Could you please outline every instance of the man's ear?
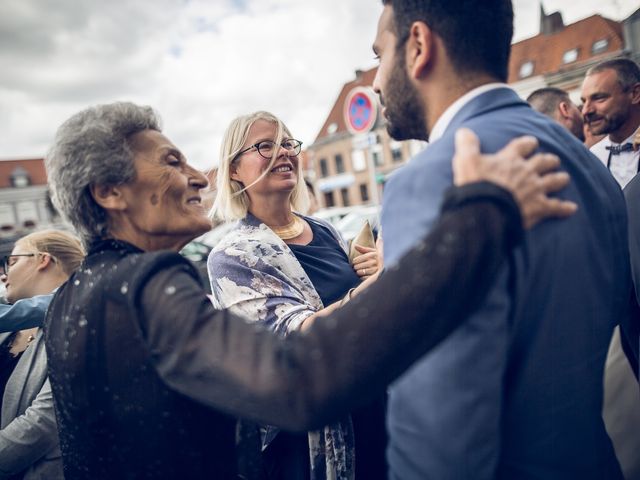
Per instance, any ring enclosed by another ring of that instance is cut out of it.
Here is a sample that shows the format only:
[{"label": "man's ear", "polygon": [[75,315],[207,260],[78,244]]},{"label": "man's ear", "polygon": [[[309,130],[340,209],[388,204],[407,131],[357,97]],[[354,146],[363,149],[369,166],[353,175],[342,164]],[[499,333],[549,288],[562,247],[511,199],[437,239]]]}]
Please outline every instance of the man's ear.
[{"label": "man's ear", "polygon": [[122,190],[119,186],[97,185],[91,185],[90,188],[91,195],[98,205],[107,210],[124,210],[127,206]]},{"label": "man's ear", "polygon": [[631,89],[632,97],[632,103],[637,105],[640,104],[640,83],[636,83]]},{"label": "man's ear", "polygon": [[561,101],[558,105],[558,109],[562,118],[569,118],[569,108],[568,104],[564,101]]},{"label": "man's ear", "polygon": [[408,73],[411,78],[417,79],[421,77],[432,59],[435,47],[433,34],[430,28],[424,22],[414,22],[410,28],[409,35],[405,46],[406,62]]}]

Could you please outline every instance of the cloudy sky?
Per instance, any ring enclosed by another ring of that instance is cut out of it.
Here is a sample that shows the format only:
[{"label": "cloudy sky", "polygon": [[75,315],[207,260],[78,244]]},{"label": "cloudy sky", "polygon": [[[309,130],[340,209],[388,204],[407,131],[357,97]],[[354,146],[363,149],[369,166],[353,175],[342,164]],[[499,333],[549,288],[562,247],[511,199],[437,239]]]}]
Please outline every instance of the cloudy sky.
[{"label": "cloudy sky", "polygon": [[[128,100],[154,106],[163,116],[165,133],[180,147],[193,164],[204,170],[216,163],[221,136],[228,122],[237,115],[260,109],[269,110],[283,118],[295,135],[307,144],[312,143],[343,84],[353,78],[355,68],[365,69],[375,66],[371,48],[381,1],[371,0],[0,0],[0,159],[43,157],[58,125],[70,115],[91,104]],[[546,11],[562,10],[566,24],[597,12],[619,21],[637,9],[637,0],[544,0]],[[537,34],[539,0],[514,0],[516,29],[515,41]]]}]

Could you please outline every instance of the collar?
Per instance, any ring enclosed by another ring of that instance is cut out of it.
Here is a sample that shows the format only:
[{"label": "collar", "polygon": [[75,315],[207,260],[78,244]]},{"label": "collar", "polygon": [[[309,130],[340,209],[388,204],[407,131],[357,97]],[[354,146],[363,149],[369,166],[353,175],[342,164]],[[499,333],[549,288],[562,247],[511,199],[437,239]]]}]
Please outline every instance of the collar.
[{"label": "collar", "polygon": [[125,253],[144,253],[144,251],[134,245],[124,241],[116,239],[100,239],[92,242],[89,247],[87,256],[113,250],[117,251],[121,251]]},{"label": "collar", "polygon": [[429,136],[429,143],[432,143],[441,138],[456,114],[467,104],[479,96],[487,92],[500,88],[510,88],[506,83],[493,82],[495,83],[484,84],[469,91],[452,103],[437,120]]},{"label": "collar", "polygon": [[626,139],[620,143],[613,142],[610,138],[610,136],[605,137],[606,143],[610,146],[618,146],[623,145],[627,143],[633,143],[633,140],[635,136],[637,130],[636,130]]},{"label": "collar", "polygon": [[[620,143],[612,142],[608,135],[598,142],[590,147],[590,151],[600,158],[605,160],[609,153],[608,146],[617,146],[622,145],[626,143],[633,143],[633,139],[635,134],[635,131],[631,136]],[[638,152],[629,152],[632,154],[636,154]]]}]

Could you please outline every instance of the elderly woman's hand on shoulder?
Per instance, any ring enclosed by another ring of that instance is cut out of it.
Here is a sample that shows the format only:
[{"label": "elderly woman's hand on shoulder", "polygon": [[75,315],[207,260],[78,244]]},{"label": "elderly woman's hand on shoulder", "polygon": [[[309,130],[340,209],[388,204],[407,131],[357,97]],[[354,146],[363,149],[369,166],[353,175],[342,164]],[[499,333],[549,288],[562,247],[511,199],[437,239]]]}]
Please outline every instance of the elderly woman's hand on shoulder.
[{"label": "elderly woman's hand on shoulder", "polygon": [[578,206],[573,202],[550,197],[549,194],[560,191],[569,183],[570,178],[566,172],[556,171],[560,164],[560,160],[556,155],[545,153],[532,154],[538,146],[538,141],[534,137],[526,136],[515,139],[495,154],[481,154],[479,138],[471,130],[462,128],[456,132],[456,151],[453,161],[454,183],[460,185],[481,181],[490,181],[510,191],[520,208],[524,227],[531,228],[542,220],[554,217],[562,218],[574,214]]}]

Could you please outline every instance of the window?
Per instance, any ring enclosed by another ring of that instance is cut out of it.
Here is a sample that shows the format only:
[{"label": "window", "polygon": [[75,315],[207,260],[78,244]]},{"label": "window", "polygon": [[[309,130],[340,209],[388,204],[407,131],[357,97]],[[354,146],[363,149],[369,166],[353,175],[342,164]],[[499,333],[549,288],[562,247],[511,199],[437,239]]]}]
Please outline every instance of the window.
[{"label": "window", "polygon": [[402,151],[402,147],[401,143],[397,142],[392,142],[390,146],[391,150],[392,158],[393,162],[398,162],[402,161],[403,157]]},{"label": "window", "polygon": [[324,199],[325,207],[329,208],[335,206],[335,201],[333,191],[329,191],[331,192],[325,192],[324,195]]},{"label": "window", "polygon": [[360,190],[360,194],[362,202],[368,202],[369,200],[368,184],[360,184],[359,188]]},{"label": "window", "polygon": [[341,195],[343,206],[348,206],[350,205],[349,196],[349,192],[347,188],[343,188],[340,190],[341,194]]},{"label": "window", "polygon": [[380,150],[375,150],[371,152],[372,156],[372,159],[375,166],[382,166],[384,163],[384,159],[382,155],[382,151]]},{"label": "window", "polygon": [[572,63],[576,61],[578,57],[578,50],[577,48],[573,48],[564,52],[562,59],[562,63],[565,64]]},{"label": "window", "polygon": [[10,176],[11,183],[13,187],[18,188],[26,187],[31,184],[31,180],[29,175],[27,171],[23,168],[19,166],[13,170]]},{"label": "window", "polygon": [[334,122],[327,127],[327,131],[329,135],[333,134],[337,131],[338,127],[338,125]]},{"label": "window", "polygon": [[320,159],[319,163],[320,169],[320,175],[321,177],[325,177],[329,175],[328,168],[327,160],[323,158],[324,159]]},{"label": "window", "polygon": [[592,46],[592,54],[596,54],[604,52],[608,49],[609,43],[608,39],[601,39],[596,41],[595,41]]},{"label": "window", "polygon": [[357,172],[362,171],[366,169],[367,165],[365,154],[363,150],[353,150],[351,156],[352,163],[353,167],[353,170]]},{"label": "window", "polygon": [[527,61],[520,66],[519,74],[519,78],[523,79],[529,77],[533,74],[534,70],[534,63],[531,61]]},{"label": "window", "polygon": [[344,173],[345,170],[344,163],[342,155],[338,154],[336,156],[335,154],[336,172],[339,173]]}]

